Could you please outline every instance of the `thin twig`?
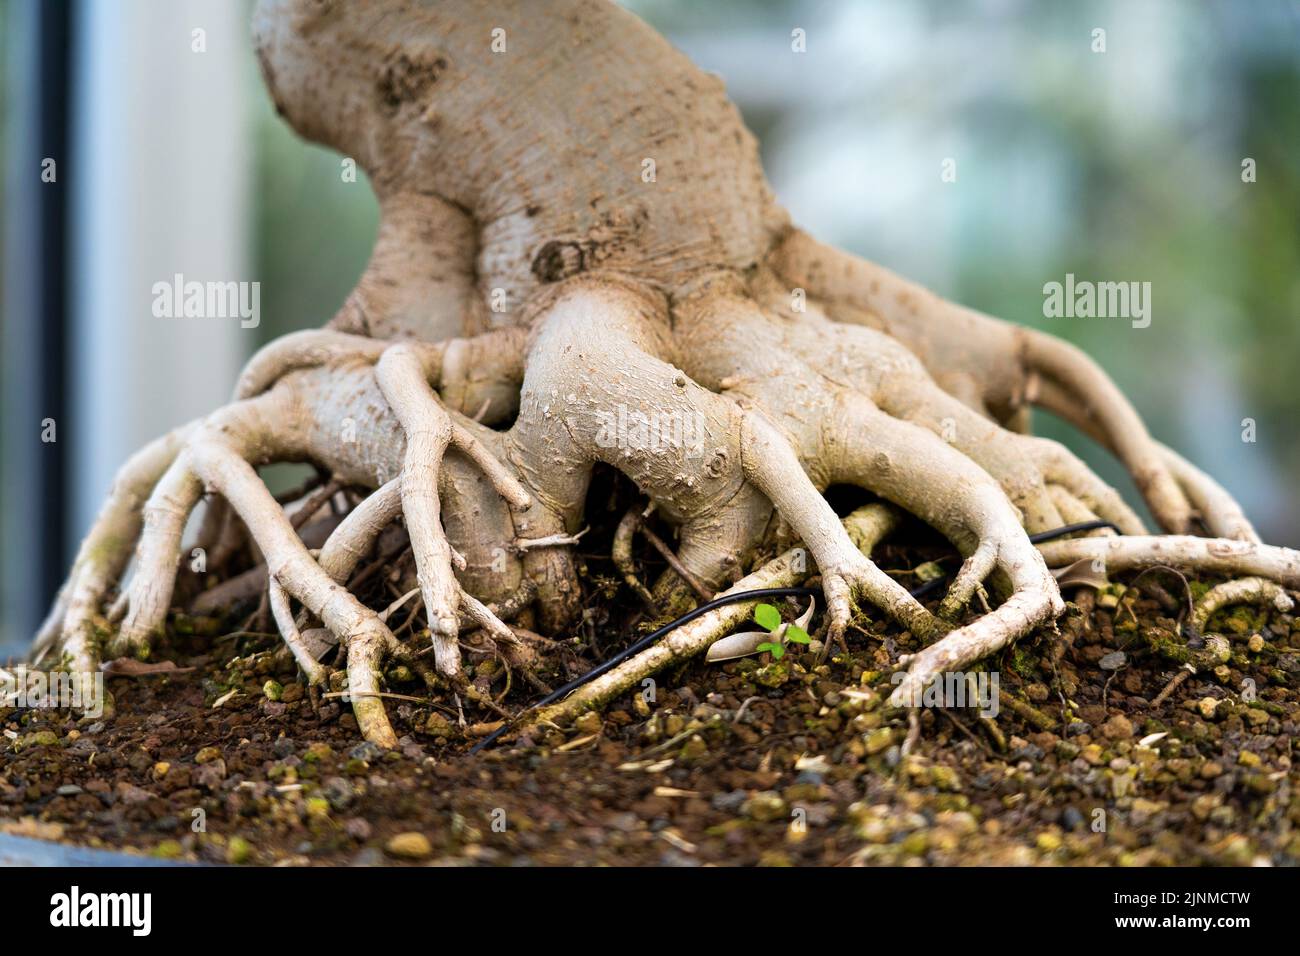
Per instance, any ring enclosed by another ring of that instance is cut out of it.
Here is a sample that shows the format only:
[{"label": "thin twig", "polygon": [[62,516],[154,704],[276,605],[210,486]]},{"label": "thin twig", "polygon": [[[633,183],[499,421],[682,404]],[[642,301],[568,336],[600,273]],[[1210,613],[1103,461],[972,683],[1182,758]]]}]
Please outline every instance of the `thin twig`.
[{"label": "thin twig", "polygon": [[1190,664],[1185,664],[1166,685],[1162,691],[1152,700],[1150,706],[1154,708],[1162,705],[1179,686],[1196,673],[1195,668]]},{"label": "thin twig", "polygon": [[300,508],[292,515],[290,522],[295,531],[299,529],[337,494],[343,488],[343,483],[336,478],[332,478],[329,482],[314,492]]},{"label": "thin twig", "polygon": [[702,601],[710,601],[714,596],[680,561],[677,556],[668,545],[643,522],[638,526],[642,534],[667,562],[674,572],[678,574],[691,588]]},{"label": "thin twig", "polygon": [[909,755],[915,747],[921,735],[920,713],[914,708],[909,708],[907,715],[909,730],[900,749],[901,754],[905,756]]},{"label": "thin twig", "polygon": [[984,741],[980,740],[965,724],[946,708],[940,708],[940,712],[956,727],[967,737],[978,746],[991,756],[993,756],[993,752]]},{"label": "thin twig", "polygon": [[513,542],[514,551],[521,553],[532,549],[544,547],[570,546],[577,544],[584,535],[590,530],[589,526],[572,535],[559,533],[535,539],[515,538]]},{"label": "thin twig", "polygon": [[322,694],[322,699],[346,697],[350,699],[355,698],[385,698],[405,701],[424,705],[437,706],[435,701],[425,698],[391,692],[374,691],[369,692],[335,691]]},{"label": "thin twig", "polygon": [[417,587],[407,592],[399,597],[394,601],[383,611],[378,615],[380,620],[387,623],[390,615],[400,608],[412,597],[420,594],[420,588]]},{"label": "thin twig", "polygon": [[304,497],[320,486],[324,480],[324,475],[318,472],[294,488],[275,496],[277,503],[283,506],[291,503]]}]

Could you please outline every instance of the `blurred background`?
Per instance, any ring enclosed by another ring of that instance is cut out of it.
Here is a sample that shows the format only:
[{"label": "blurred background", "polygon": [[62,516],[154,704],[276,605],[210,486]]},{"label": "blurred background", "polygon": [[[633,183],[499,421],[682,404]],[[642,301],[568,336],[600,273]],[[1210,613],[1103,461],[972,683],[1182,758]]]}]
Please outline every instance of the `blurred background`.
[{"label": "blurred background", "polygon": [[[1091,0],[1066,4],[1010,0],[628,0],[630,6],[705,68],[721,74],[762,145],[768,177],[795,220],[821,238],[868,257],[967,305],[1060,335],[1083,346],[1107,368],[1158,436],[1210,471],[1235,494],[1270,543],[1300,546],[1300,442],[1300,1]],[[235,0],[1,0],[0,153],[4,162],[0,348],[0,653],[15,653],[30,639],[120,464],[142,443],[225,402],[243,359],[277,334],[326,322],[360,275],[377,228],[377,207],[363,175],[346,182],[337,155],[300,140],[274,116],[249,44],[249,3]],[[259,281],[261,322],[251,329],[234,319],[155,318],[152,287],[178,273],[193,281]],[[1043,285],[1076,279],[1152,283],[1152,322],[1143,330],[1122,319],[1044,318]],[[1135,500],[1131,484],[1097,447],[1039,414],[1037,428],[1068,443]],[[805,53],[791,50],[795,30],[802,31]]]}]

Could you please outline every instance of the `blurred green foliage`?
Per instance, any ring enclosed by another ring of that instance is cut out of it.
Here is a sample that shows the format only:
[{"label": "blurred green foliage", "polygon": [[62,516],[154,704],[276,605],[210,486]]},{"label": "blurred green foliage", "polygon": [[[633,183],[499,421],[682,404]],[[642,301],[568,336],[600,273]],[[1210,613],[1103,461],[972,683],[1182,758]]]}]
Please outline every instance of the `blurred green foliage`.
[{"label": "blurred green foliage", "polygon": [[[1300,4],[1286,0],[1133,3],[1095,0],[1058,4],[1011,0],[847,3],[838,0],[692,4],[676,0],[634,0],[628,4],[706,68],[719,73],[760,140],[772,185],[797,222],[824,239],[890,267],[968,306],[1065,337],[1094,355],[1127,393],[1154,433],[1209,471],[1238,496],[1267,539],[1300,546],[1300,511],[1293,504],[1300,463],[1300,108]],[[1138,330],[1122,319],[1044,318],[1043,286],[1068,274],[1095,281],[1151,282],[1153,324]],[[1120,468],[1091,442],[1040,412],[1035,429],[1065,441],[1136,502],[1136,492]],[[939,163],[950,155],[959,163],[957,183],[940,183]],[[806,32],[806,54],[792,56],[789,37],[796,26]],[[1256,163],[1257,182],[1243,182],[1241,163],[1247,156]],[[1245,419],[1255,420],[1257,441],[1242,441]],[[1105,30],[1105,52],[1094,49],[1097,28]]]},{"label": "blurred green foliage", "polygon": [[254,213],[256,274],[262,279],[262,323],[258,330],[262,343],[291,331],[324,324],[341,305],[363,271],[378,228],[378,205],[365,175],[358,168],[354,182],[344,181],[340,155],[302,140],[275,114],[271,101],[259,82],[255,114],[257,150]]}]

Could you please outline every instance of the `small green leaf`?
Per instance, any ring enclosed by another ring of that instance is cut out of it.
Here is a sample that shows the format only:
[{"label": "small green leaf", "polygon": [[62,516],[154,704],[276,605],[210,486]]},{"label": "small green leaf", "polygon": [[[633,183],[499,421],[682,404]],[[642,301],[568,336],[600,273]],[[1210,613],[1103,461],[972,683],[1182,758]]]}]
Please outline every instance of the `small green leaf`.
[{"label": "small green leaf", "polygon": [[796,625],[792,625],[787,628],[785,637],[786,641],[803,645],[807,645],[811,643],[811,638],[804,629]]},{"label": "small green leaf", "polygon": [[769,652],[774,660],[778,660],[784,656],[785,650],[781,644],[773,642],[765,642],[757,646],[756,650]]},{"label": "small green leaf", "polygon": [[754,614],[754,619],[760,626],[769,631],[773,631],[779,627],[781,623],[781,616],[778,610],[774,606],[767,604],[758,604],[755,609]]}]

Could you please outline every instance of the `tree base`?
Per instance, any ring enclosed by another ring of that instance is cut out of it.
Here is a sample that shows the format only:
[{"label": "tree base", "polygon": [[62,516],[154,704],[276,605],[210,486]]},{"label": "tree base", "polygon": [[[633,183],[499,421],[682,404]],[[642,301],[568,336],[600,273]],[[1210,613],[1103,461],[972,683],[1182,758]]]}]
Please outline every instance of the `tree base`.
[{"label": "tree base", "polygon": [[[468,757],[467,750],[495,725],[464,700],[465,727],[451,695],[430,699],[419,679],[388,682],[386,706],[400,744],[390,753],[361,742],[351,708],[326,692],[316,708],[291,656],[276,634],[195,635],[211,621],[173,617],[162,653],[190,671],[108,679],[116,712],[92,721],[57,711],[8,711],[7,781],[0,789],[0,829],[51,839],[209,862],[321,864],[431,862],[583,864],[770,863],[1039,863],[1296,864],[1300,850],[1276,790],[1289,770],[1285,728],[1300,723],[1300,696],[1291,673],[1300,650],[1300,626],[1273,604],[1228,606],[1208,618],[1204,634],[1227,637],[1227,662],[1206,661],[1152,705],[1203,642],[1180,636],[1176,621],[1214,583],[1155,573],[1124,576],[1128,590],[1065,589],[1075,603],[1055,631],[1042,629],[974,670],[999,677],[998,714],[987,721],[973,708],[889,707],[896,658],[921,644],[882,616],[849,630],[850,653],[819,663],[815,649],[708,664],[700,655],[645,686],[564,728],[534,728],[526,740]],[[649,615],[608,556],[612,527],[597,527],[580,570],[590,610],[576,645],[556,645],[537,668],[538,678],[555,685],[612,655]],[[947,552],[942,542],[911,523],[876,552],[883,569],[912,569]],[[471,672],[489,696],[501,694],[504,676],[484,681],[490,657],[467,654]],[[513,712],[541,695],[516,675],[501,704]],[[650,574],[662,560],[648,544],[635,550],[633,564]],[[631,490],[620,481],[604,487],[614,516]]]}]

